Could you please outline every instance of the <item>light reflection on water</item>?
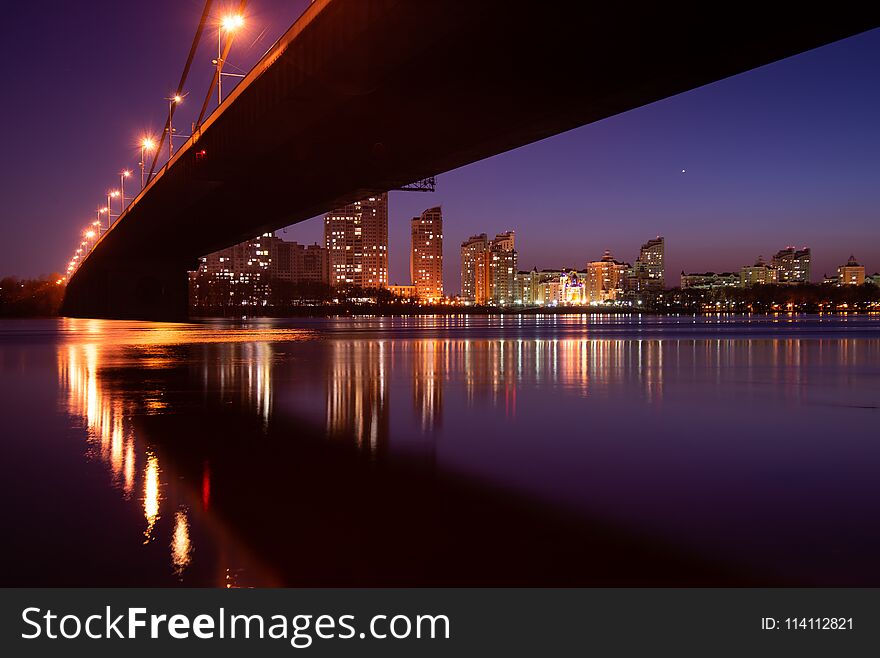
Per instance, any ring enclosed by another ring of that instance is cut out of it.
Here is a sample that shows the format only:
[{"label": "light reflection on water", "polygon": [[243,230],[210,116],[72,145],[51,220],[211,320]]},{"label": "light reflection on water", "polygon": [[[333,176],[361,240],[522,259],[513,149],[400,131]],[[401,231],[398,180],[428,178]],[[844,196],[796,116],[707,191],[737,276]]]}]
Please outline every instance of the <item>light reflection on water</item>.
[{"label": "light reflection on water", "polygon": [[[162,548],[166,573],[182,584],[228,586],[278,584],[448,584],[447,572],[437,566],[409,564],[421,541],[443,545],[451,574],[478,585],[481,572],[498,584],[564,584],[569,571],[573,582],[639,583],[647,572],[663,583],[691,583],[688,564],[700,564],[698,582],[880,583],[880,569],[868,558],[880,545],[878,534],[862,522],[880,512],[880,488],[873,477],[880,455],[867,438],[877,423],[880,394],[880,323],[877,318],[643,318],[560,317],[352,318],[237,324],[172,325],[62,320],[52,341],[65,411],[84,425],[87,456],[106,465],[109,485],[140,514],[142,548],[123,556],[134,572],[158,558],[151,546]],[[547,530],[525,511],[518,537],[519,500],[575,515],[582,527],[555,521],[551,532],[601,547],[596,534],[623,533],[631,563],[588,572],[558,546],[531,537]],[[525,555],[558,561],[558,571],[498,571],[458,544],[446,546],[432,533],[458,523],[487,547],[509,533],[522,545],[504,545],[512,564],[526,565]],[[424,516],[412,531],[387,519],[401,510],[377,510],[376,499]],[[497,503],[487,523],[476,518],[479,505],[501,492],[516,499]],[[468,490],[443,489],[448,475],[465,478]],[[672,550],[676,556],[652,566],[653,555]],[[841,506],[851,512],[846,518],[828,513]],[[502,531],[491,528],[491,518],[505,519]],[[17,346],[8,339],[1,349],[11,354]]]},{"label": "light reflection on water", "polygon": [[[202,331],[192,325],[175,325],[136,323],[127,324],[63,319],[61,327],[68,340],[57,347],[59,383],[66,392],[66,408],[69,414],[85,421],[89,456],[103,461],[109,468],[112,487],[122,490],[124,499],[130,499],[137,484],[136,473],[141,473],[140,498],[144,520],[143,544],[154,542],[157,522],[162,518],[161,509],[171,505],[162,491],[172,484],[162,468],[155,447],[139,438],[132,419],[139,415],[163,414],[169,411],[161,387],[142,386],[136,393],[126,386],[119,390],[105,376],[107,372],[133,367],[140,371],[163,371],[177,364],[170,347],[196,344],[204,346],[219,343],[232,345],[228,359],[213,366],[210,375],[205,371],[204,381],[219,382],[220,396],[226,395],[228,384],[238,393],[243,407],[254,410],[267,424],[271,408],[271,349],[265,341],[300,339],[303,333],[293,331],[261,331],[256,343],[254,330]],[[172,572],[179,577],[183,576],[192,559],[193,546],[187,508],[181,505],[173,514],[174,523],[170,543]],[[206,462],[202,485],[202,507],[207,510],[210,502],[210,483],[209,468]],[[222,586],[236,586],[232,573],[242,570],[227,568]]]}]

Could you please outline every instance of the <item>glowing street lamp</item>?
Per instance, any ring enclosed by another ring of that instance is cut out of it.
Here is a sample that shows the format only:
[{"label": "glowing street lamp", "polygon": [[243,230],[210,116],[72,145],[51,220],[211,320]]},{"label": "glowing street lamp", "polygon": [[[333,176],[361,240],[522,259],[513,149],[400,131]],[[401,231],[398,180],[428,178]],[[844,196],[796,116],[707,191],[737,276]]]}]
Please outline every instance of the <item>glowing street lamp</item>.
[{"label": "glowing street lamp", "polygon": [[224,74],[222,71],[223,64],[222,55],[222,35],[224,31],[230,36],[244,25],[244,17],[240,14],[228,14],[222,18],[218,32],[218,54],[215,62],[217,69],[218,106],[222,103],[222,78]]},{"label": "glowing street lamp", "polygon": [[175,95],[166,99],[169,103],[168,137],[169,161],[170,161],[173,154],[172,137],[173,132],[172,121],[174,105],[178,105],[183,101],[183,96],[176,94]]},{"label": "glowing street lamp", "polygon": [[[100,227],[101,223],[101,215],[107,212],[108,216],[108,227],[109,225],[109,207],[104,207],[102,208],[98,208],[96,212],[97,216],[97,220],[92,225]],[[108,205],[109,203],[109,193],[108,195]],[[98,230],[100,233],[100,228]]]},{"label": "glowing street lamp", "polygon": [[120,193],[121,197],[120,216],[124,211],[126,207],[125,191],[124,187],[126,178],[130,177],[132,172],[129,170],[123,170],[120,174]]},{"label": "glowing street lamp", "polygon": [[156,142],[151,137],[147,136],[142,139],[141,146],[141,156],[140,160],[141,176],[141,190],[143,190],[145,183],[145,152],[152,152],[156,147]]},{"label": "glowing street lamp", "polygon": [[107,225],[107,229],[109,230],[111,223],[112,214],[111,209],[112,211],[111,199],[116,198],[120,196],[120,192],[117,190],[111,190],[107,192],[107,218],[108,216]]}]

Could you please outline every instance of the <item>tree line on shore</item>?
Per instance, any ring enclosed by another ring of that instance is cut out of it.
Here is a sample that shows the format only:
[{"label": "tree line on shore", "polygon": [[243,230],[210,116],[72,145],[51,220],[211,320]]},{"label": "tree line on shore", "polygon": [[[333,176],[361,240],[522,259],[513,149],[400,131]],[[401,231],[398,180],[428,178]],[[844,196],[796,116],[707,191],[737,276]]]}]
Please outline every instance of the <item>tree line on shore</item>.
[{"label": "tree line on shore", "polygon": [[[502,309],[492,307],[424,306],[409,298],[396,296],[386,289],[370,289],[351,287],[341,290],[325,284],[273,281],[261,288],[236,286],[199,294],[191,280],[190,311],[195,316],[275,316],[320,315],[364,312],[386,314],[400,313],[407,314],[446,312],[469,313],[518,312],[522,307]],[[824,284],[774,285],[757,285],[749,288],[671,289],[645,299],[645,303],[638,309],[652,312],[702,312],[714,310],[737,312],[769,312],[790,310],[801,312],[856,311],[880,311],[880,287],[868,283],[858,286],[837,286]],[[22,279],[10,276],[0,279],[0,317],[50,317],[58,315],[64,294],[64,287],[59,274],[30,279]],[[558,307],[554,312],[583,311],[583,307]],[[606,313],[602,306],[588,309]],[[245,298],[252,303],[241,304]]]},{"label": "tree line on shore", "polygon": [[61,275],[56,274],[32,279],[20,279],[11,275],[0,279],[0,317],[46,317],[57,316],[59,312],[64,293],[64,286],[60,283]]},{"label": "tree line on shore", "polygon": [[870,283],[859,285],[804,284],[790,285],[769,284],[742,288],[728,287],[709,289],[687,288],[667,291],[655,302],[656,310],[663,310],[666,305],[671,309],[699,312],[708,306],[719,305],[723,308],[739,311],[768,312],[783,310],[796,310],[802,312],[816,312],[846,310],[880,310],[880,287]]}]

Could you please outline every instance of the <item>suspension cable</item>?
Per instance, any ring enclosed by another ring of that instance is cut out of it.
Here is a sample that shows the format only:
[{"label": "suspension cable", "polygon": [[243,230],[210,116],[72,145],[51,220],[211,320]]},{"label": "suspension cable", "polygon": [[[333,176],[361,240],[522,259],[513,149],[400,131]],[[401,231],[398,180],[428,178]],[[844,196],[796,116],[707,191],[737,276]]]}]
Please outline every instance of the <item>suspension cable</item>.
[{"label": "suspension cable", "polygon": [[[184,87],[207,20],[211,9],[212,0],[206,0],[204,8],[181,77],[175,95],[180,95]],[[171,129],[171,123],[177,103],[171,103],[169,114],[162,135],[159,146],[157,146],[147,179],[148,184],[152,178],[161,150],[161,145]]]},{"label": "suspension cable", "polygon": [[[234,33],[230,33],[227,38],[226,43],[216,67],[197,121],[195,123],[195,130],[199,129],[205,116],[209,104],[215,89],[219,83],[222,70],[231,48],[234,37]],[[239,14],[243,15],[248,0],[240,0],[239,7]]]}]

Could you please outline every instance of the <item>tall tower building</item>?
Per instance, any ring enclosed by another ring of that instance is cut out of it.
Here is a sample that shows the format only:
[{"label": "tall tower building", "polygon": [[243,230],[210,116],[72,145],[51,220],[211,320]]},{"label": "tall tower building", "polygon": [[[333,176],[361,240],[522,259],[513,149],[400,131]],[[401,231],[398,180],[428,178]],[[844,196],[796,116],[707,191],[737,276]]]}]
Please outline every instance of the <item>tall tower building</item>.
[{"label": "tall tower building", "polygon": [[517,253],[515,249],[515,231],[510,231],[496,235],[492,241],[488,240],[486,234],[474,235],[461,245],[461,263],[462,297],[477,304],[490,304],[505,306],[513,304],[517,296]]},{"label": "tall tower building", "polygon": [[641,246],[639,255],[630,271],[626,275],[624,285],[626,291],[641,293],[648,291],[662,291],[665,287],[665,239],[659,236],[655,239],[651,239]]},{"label": "tall tower building", "polygon": [[488,250],[489,242],[487,236],[484,232],[483,234],[472,236],[466,241],[461,244],[461,298],[467,301],[478,303],[478,297],[485,300],[486,278],[484,253]]},{"label": "tall tower building", "polygon": [[516,292],[517,254],[515,247],[515,234],[513,230],[498,235],[490,242],[486,265],[487,271],[489,301],[493,304],[499,306],[506,306],[511,305],[515,302]]},{"label": "tall tower building", "polygon": [[656,239],[649,240],[641,246],[640,253],[637,262],[640,268],[646,272],[649,280],[661,289],[665,287],[664,277],[665,275],[665,239],[659,235]]},{"label": "tall tower building", "polygon": [[443,243],[442,226],[442,208],[438,206],[424,211],[421,216],[412,218],[411,223],[411,246],[410,261],[411,283],[416,286],[417,294],[420,299],[431,301],[440,300],[443,296],[442,247]]},{"label": "tall tower building", "polygon": [[387,192],[342,207],[326,214],[324,220],[325,247],[329,250],[329,272],[330,284],[334,286],[352,285],[367,288],[385,288],[388,283],[388,209]]}]

